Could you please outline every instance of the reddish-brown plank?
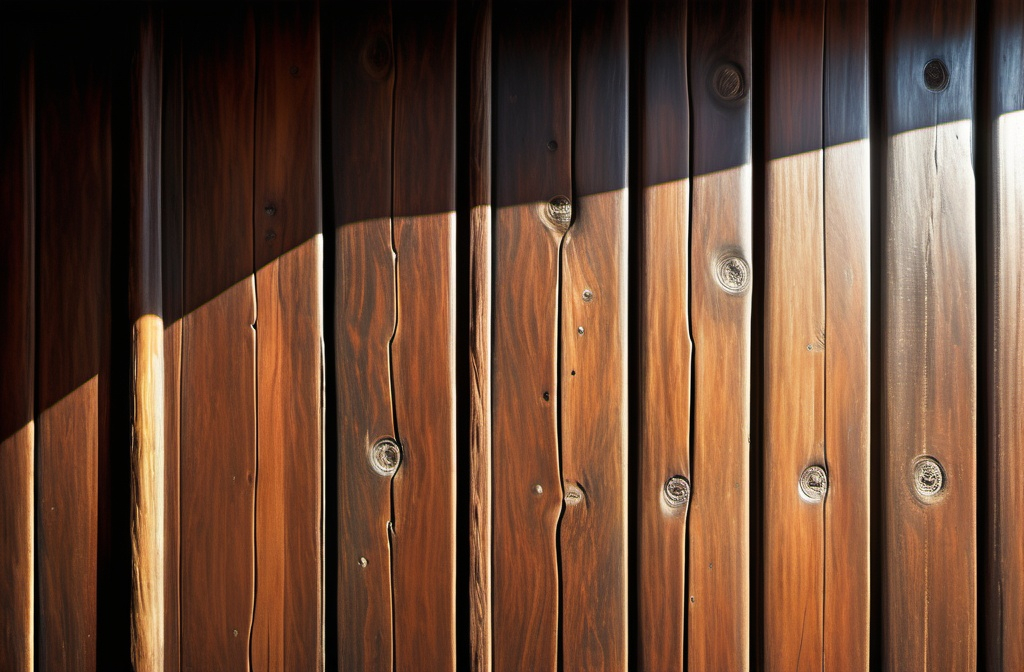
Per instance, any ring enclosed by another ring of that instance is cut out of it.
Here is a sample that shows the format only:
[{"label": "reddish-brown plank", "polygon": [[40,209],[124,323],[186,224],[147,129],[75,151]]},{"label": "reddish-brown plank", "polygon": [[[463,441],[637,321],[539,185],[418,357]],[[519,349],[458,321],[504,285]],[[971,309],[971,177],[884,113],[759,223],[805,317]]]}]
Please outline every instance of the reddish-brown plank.
[{"label": "reddish-brown plank", "polygon": [[563,500],[557,413],[560,396],[557,358],[560,246],[566,226],[560,200],[571,198],[571,16],[568,2],[519,4],[502,2],[495,6],[494,134],[493,138],[495,201],[493,232],[492,356],[493,580],[493,660],[495,670],[520,669],[526,660],[537,670],[555,670],[558,664],[558,632],[560,612],[560,586],[557,535]]},{"label": "reddish-brown plank", "polygon": [[397,4],[394,9],[395,83],[393,152],[393,244],[398,312],[391,351],[396,432],[402,456],[392,484],[393,525],[391,532],[394,609],[394,657],[397,670],[454,670],[456,665],[455,500],[456,472],[455,415],[455,37],[455,2]]},{"label": "reddish-brown plank", "polygon": [[109,437],[109,346],[110,332],[111,156],[109,54],[103,44],[80,34],[82,16],[68,15],[37,44],[38,140],[38,282],[37,289],[36,474],[37,666],[41,669],[95,669],[97,664],[97,576],[101,566],[98,524],[100,506],[99,465],[105,462]]},{"label": "reddish-brown plank", "polygon": [[256,8],[258,71],[256,77],[255,202],[257,435],[255,601],[251,650],[253,670],[323,668],[322,567],[322,379],[322,241],[321,237],[319,23],[316,5],[281,3]]},{"label": "reddish-brown plank", "polygon": [[689,108],[687,58],[688,2],[656,2],[641,16],[643,37],[641,182],[642,186],[640,249],[640,360],[641,400],[639,470],[638,594],[640,621],[639,659],[643,670],[684,669],[684,641],[686,601],[686,541],[690,467],[690,419],[692,342],[690,338],[689,287],[689,167]]},{"label": "reddish-brown plank", "polygon": [[988,482],[987,514],[989,527],[985,557],[986,653],[981,666],[996,670],[1024,669],[1024,534],[1019,523],[1024,515],[1024,488],[1018,475],[1024,472],[1024,426],[1021,410],[1024,405],[1024,314],[1020,300],[1024,292],[1024,133],[1024,4],[1010,0],[998,0],[991,5],[983,55],[990,82],[984,110],[990,114],[980,122],[991,125],[991,150],[989,165],[983,167],[990,183],[987,226],[991,232],[985,251],[991,261],[990,296],[993,324],[982,331],[992,339],[985,343],[980,365],[990,367],[987,392],[990,406],[986,430],[989,451],[987,474],[978,475]]},{"label": "reddish-brown plank", "polygon": [[885,131],[884,220],[886,240],[885,367],[885,581],[884,662],[889,669],[945,667],[970,671],[977,665],[976,480],[976,248],[974,175],[972,161],[972,112],[974,97],[974,3],[947,1],[893,3],[886,14],[884,59]]},{"label": "reddish-brown plank", "polygon": [[574,170],[573,221],[562,242],[560,340],[562,490],[566,501],[559,530],[562,603],[561,626],[562,665],[567,669],[625,669],[628,664],[627,623],[627,401],[626,397],[628,208],[627,176],[628,116],[628,23],[626,3],[622,1],[577,5],[574,9]]},{"label": "reddish-brown plank", "polygon": [[692,474],[689,517],[688,608],[687,620],[688,664],[693,669],[746,670],[750,664],[750,585],[749,470],[750,440],[750,338],[752,265],[751,154],[751,5],[747,1],[727,6],[703,2],[693,4],[690,21],[690,77],[692,138],[691,239],[691,305],[694,370]]},{"label": "reddish-brown plank", "polygon": [[491,416],[491,308],[492,274],[491,248],[492,234],[491,158],[492,106],[492,0],[477,0],[470,5],[468,58],[470,131],[469,140],[470,239],[469,279],[470,301],[470,449],[469,462],[471,490],[470,531],[470,638],[472,667],[479,672],[490,672],[492,664],[492,615],[491,546],[493,501],[492,493]]},{"label": "reddish-brown plank", "polygon": [[336,657],[342,666],[355,670],[390,670],[393,666],[391,557],[388,534],[391,518],[391,481],[371,469],[370,452],[378,440],[395,437],[391,391],[390,339],[394,333],[397,307],[390,217],[392,196],[391,144],[394,71],[389,7],[383,3],[333,12],[325,24],[324,36],[329,36],[331,164],[336,267],[334,315],[337,411],[338,495],[338,568],[331,568],[338,576]]},{"label": "reddish-brown plank", "polygon": [[825,307],[824,210],[822,146],[824,4],[819,0],[773,3],[768,9],[768,48],[766,93],[765,240],[763,506],[764,663],[767,670],[820,670],[824,645],[824,505],[826,488],[825,403]]},{"label": "reddish-brown plank", "polygon": [[181,374],[181,533],[181,665],[183,669],[249,669],[254,590],[254,487],[256,471],[255,291],[253,277],[253,127],[256,54],[252,10],[235,7],[217,9],[183,32],[183,69],[185,100],[184,297]]},{"label": "reddish-brown plank", "polygon": [[0,669],[33,670],[34,646],[34,565],[35,435],[34,414],[35,368],[35,77],[33,49],[23,25],[11,20],[0,27],[0,90],[6,103],[0,107],[0,171],[5,176],[0,183],[0,231],[5,243],[0,248],[0,334],[0,452],[0,641]]},{"label": "reddish-brown plank", "polygon": [[824,644],[823,669],[868,670],[869,662],[871,481],[870,464],[870,186],[868,68],[868,1],[826,2],[825,15],[824,159],[825,321],[825,453],[829,484],[825,503]]}]

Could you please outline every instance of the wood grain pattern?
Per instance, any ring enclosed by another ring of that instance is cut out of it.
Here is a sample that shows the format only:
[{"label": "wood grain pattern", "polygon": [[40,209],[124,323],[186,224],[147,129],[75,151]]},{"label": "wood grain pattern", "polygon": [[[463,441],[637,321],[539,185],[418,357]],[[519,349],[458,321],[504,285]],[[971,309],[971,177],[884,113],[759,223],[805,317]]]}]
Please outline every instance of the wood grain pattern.
[{"label": "wood grain pattern", "polygon": [[0,107],[0,171],[5,176],[0,183],[0,234],[5,242],[0,250],[0,321],[4,326],[0,331],[0,392],[0,667],[29,671],[33,669],[34,647],[35,436],[34,411],[36,326],[35,303],[35,62],[32,45],[23,25],[10,20],[0,30],[0,90],[6,103]]},{"label": "wood grain pattern", "polygon": [[[628,134],[628,20],[625,1],[576,6],[573,13],[575,45],[574,75],[574,220],[562,242],[560,340],[562,488],[566,496],[560,528],[562,610],[561,627],[562,665],[567,669],[625,669],[628,664],[627,619],[627,399],[626,394],[628,225],[627,158]],[[589,302],[583,295],[590,289]]]},{"label": "wood grain pattern", "polygon": [[694,345],[693,453],[689,531],[689,560],[688,665],[694,669],[746,669],[750,666],[749,543],[750,350],[750,271],[732,294],[719,282],[724,262],[730,269],[750,268],[752,252],[751,158],[749,89],[741,87],[738,101],[727,102],[712,98],[713,75],[723,63],[732,63],[750,86],[751,10],[749,2],[728,8],[708,3],[695,3],[691,16],[690,87],[692,104],[691,279],[692,334]]},{"label": "wood grain pattern", "polygon": [[688,3],[653,2],[643,19],[643,34],[641,179],[643,187],[641,210],[641,271],[640,341],[641,419],[638,559],[640,628],[639,657],[643,670],[684,669],[685,658],[687,506],[670,506],[665,496],[665,485],[674,476],[690,479],[692,362],[692,341],[690,337],[689,287],[689,108],[687,58]]},{"label": "wood grain pattern", "polygon": [[76,16],[70,15],[53,28],[37,46],[38,104],[38,302],[36,390],[36,474],[37,666],[41,669],[95,669],[97,665],[97,573],[101,568],[101,551],[98,536],[100,502],[99,465],[105,462],[109,440],[109,387],[111,196],[111,158],[109,52],[103,44],[76,31]]},{"label": "wood grain pattern", "polygon": [[323,373],[321,195],[320,183],[319,26],[317,6],[304,4],[274,4],[256,9],[257,44],[255,165],[256,297],[258,309],[256,329],[257,431],[255,603],[251,647],[252,669],[323,669],[322,562]]},{"label": "wood grain pattern", "polygon": [[[885,621],[885,665],[895,669],[942,666],[971,671],[977,664],[976,483],[976,286],[975,197],[972,161],[973,50],[974,46],[973,3],[940,2],[891,5],[886,24],[885,49],[886,256],[885,451],[886,496]],[[944,486],[937,497],[924,499],[915,494],[915,464],[923,455],[936,459],[944,472]],[[925,65],[931,58],[942,58],[949,72],[948,86],[938,93],[925,88]]]},{"label": "wood grain pattern", "polygon": [[393,528],[391,537],[394,602],[394,649],[397,670],[454,670],[456,665],[455,503],[456,491],[455,398],[455,41],[455,2],[398,4],[394,16],[395,72],[392,244],[395,252],[397,305],[397,319],[392,344],[392,377],[396,432],[403,456],[392,483]]},{"label": "wood grain pattern", "polygon": [[536,670],[557,668],[560,606],[557,536],[563,496],[557,416],[560,393],[557,356],[560,246],[563,232],[547,214],[550,199],[572,196],[571,69],[571,17],[568,2],[523,5],[500,3],[495,6],[494,138],[495,182],[493,253],[492,465],[494,472],[493,564],[494,666],[496,670],[519,669],[527,660]]},{"label": "wood grain pattern", "polygon": [[253,130],[256,53],[252,12],[242,8],[220,8],[184,34],[185,148],[184,288],[185,315],[182,322],[181,405],[181,665],[183,669],[248,669],[254,593],[254,487],[256,472],[256,359],[255,346],[256,300],[253,276]]},{"label": "wood grain pattern", "polygon": [[394,76],[390,13],[382,2],[332,17],[329,27],[331,38],[330,124],[336,246],[335,302],[334,306],[337,410],[338,494],[338,551],[337,658],[352,670],[392,670],[392,591],[389,531],[391,523],[391,480],[372,471],[369,455],[377,440],[396,437],[391,392],[390,342],[397,317],[395,271],[391,238],[392,162],[378,158],[392,156],[392,103]]},{"label": "wood grain pattern", "polygon": [[470,344],[470,508],[470,638],[472,667],[479,672],[490,672],[493,660],[492,641],[492,519],[493,515],[491,433],[491,360],[492,230],[491,162],[492,104],[492,23],[493,9],[491,0],[479,0],[471,5],[469,84],[470,128],[469,152],[470,212],[469,228],[470,244],[469,274],[470,308],[469,314]]},{"label": "wood grain pattern", "polygon": [[131,74],[130,207],[129,309],[132,326],[132,367],[131,524],[132,566],[131,653],[135,670],[163,670],[165,654],[165,496],[164,407],[164,329],[162,303],[162,236],[160,215],[163,64],[163,23],[157,9],[146,8],[133,27],[133,70]]},{"label": "wood grain pattern", "polygon": [[815,0],[798,3],[774,3],[768,11],[768,46],[766,115],[768,161],[765,170],[765,242],[763,503],[764,669],[820,670],[827,641],[823,621],[827,587],[823,584],[825,555],[824,498],[814,500],[801,493],[800,480],[805,468],[827,466],[825,436],[826,270],[824,252],[824,200],[822,143],[824,4]]},{"label": "wood grain pattern", "polygon": [[1024,473],[1024,430],[1020,410],[1024,402],[1024,338],[1024,314],[1020,305],[1024,286],[1024,236],[1020,233],[1024,222],[1024,153],[1024,5],[1002,0],[992,4],[985,38],[987,66],[991,84],[986,109],[991,115],[980,123],[991,123],[991,164],[985,167],[991,191],[988,206],[991,249],[985,250],[991,260],[992,340],[984,343],[980,365],[989,367],[988,398],[991,405],[985,429],[990,453],[987,475],[988,493],[987,511],[989,524],[984,577],[987,635],[985,639],[986,651],[982,665],[992,669],[1016,669],[1024,666],[1024,536],[1019,523],[1024,512],[1024,491],[1018,474]]},{"label": "wood grain pattern", "polygon": [[864,1],[826,4],[824,152],[825,302],[826,345],[825,354],[825,442],[829,487],[825,504],[825,536],[824,669],[868,670],[869,666],[870,605],[873,598],[870,579],[871,527],[870,364],[871,233],[868,68],[868,3]]}]

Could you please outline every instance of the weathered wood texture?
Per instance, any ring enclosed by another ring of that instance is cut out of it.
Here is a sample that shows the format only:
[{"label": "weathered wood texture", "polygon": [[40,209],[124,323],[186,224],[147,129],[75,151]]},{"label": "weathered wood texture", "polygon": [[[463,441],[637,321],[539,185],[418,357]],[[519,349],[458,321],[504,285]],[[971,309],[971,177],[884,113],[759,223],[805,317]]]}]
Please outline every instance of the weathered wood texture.
[{"label": "weathered wood texture", "polygon": [[0,332],[0,510],[0,667],[23,670],[33,670],[34,648],[35,435],[34,412],[36,327],[35,298],[36,264],[35,177],[35,81],[34,50],[24,26],[13,21],[0,26],[0,94],[5,102],[0,107],[0,169],[4,177],[0,182],[0,234],[5,243],[0,250]]},{"label": "weathered wood texture", "polygon": [[829,478],[824,521],[824,669],[868,670],[869,666],[869,618],[872,595],[870,577],[872,492],[870,430],[870,343],[871,249],[868,60],[868,4],[866,0],[827,3],[825,8],[824,163],[825,364],[825,465]]},{"label": "weathered wood texture", "polygon": [[36,398],[36,662],[39,669],[97,669],[97,573],[107,570],[108,552],[99,542],[101,499],[110,495],[99,490],[100,466],[106,464],[109,445],[110,333],[111,160],[111,68],[108,36],[79,28],[97,26],[73,11],[52,26],[37,44],[37,242],[38,248]]},{"label": "weathered wood texture", "polygon": [[559,653],[560,590],[558,528],[563,506],[563,488],[557,411],[561,398],[558,367],[560,252],[565,228],[564,207],[555,209],[551,202],[572,197],[571,64],[572,18],[568,2],[519,4],[502,2],[495,5],[494,137],[493,312],[492,404],[493,532],[493,625],[494,667],[498,670],[518,669],[527,660],[537,669],[556,670]]},{"label": "weathered wood texture", "polygon": [[691,6],[690,25],[691,157],[691,316],[695,377],[694,381],[688,575],[688,665],[694,669],[747,669],[750,665],[750,548],[749,467],[750,445],[750,338],[752,265],[751,82],[751,7],[748,1],[729,6],[700,2]]},{"label": "weathered wood texture", "polygon": [[1020,300],[1024,292],[1024,77],[1024,6],[1014,1],[997,0],[989,10],[987,35],[979,36],[980,58],[984,58],[990,97],[983,107],[990,116],[979,120],[991,134],[990,165],[978,167],[988,179],[990,200],[987,205],[990,248],[983,250],[989,261],[990,276],[981,280],[991,288],[992,340],[984,342],[979,365],[989,369],[987,396],[991,407],[985,429],[989,451],[988,473],[978,475],[988,483],[987,515],[989,524],[983,577],[985,594],[985,654],[981,667],[1007,670],[1024,668],[1024,534],[1019,523],[1024,515],[1024,486],[1019,475],[1024,473],[1024,424],[1020,410],[1024,404],[1024,309]]},{"label": "weathered wood texture", "polygon": [[639,471],[639,526],[637,562],[640,638],[635,654],[644,670],[683,669],[685,660],[686,560],[688,497],[669,499],[665,490],[671,478],[689,479],[691,442],[692,342],[690,337],[689,286],[690,251],[689,111],[687,57],[688,3],[656,2],[638,17],[643,38],[641,144],[640,295],[640,361],[641,399]]},{"label": "weathered wood texture", "polygon": [[165,654],[165,522],[166,457],[164,449],[165,435],[164,328],[162,302],[161,168],[162,164],[163,20],[157,9],[146,8],[137,20],[131,77],[130,204],[129,312],[132,323],[132,410],[131,489],[132,599],[132,659],[135,670],[163,670]]},{"label": "weathered wood texture", "polygon": [[885,665],[891,669],[938,666],[967,670],[977,665],[976,454],[976,250],[974,173],[972,167],[972,127],[974,52],[974,6],[966,2],[908,2],[890,6],[886,17],[884,74],[885,182],[886,287],[885,360]]},{"label": "weathered wood texture", "polygon": [[323,370],[320,130],[319,26],[317,6],[309,4],[276,4],[258,7],[255,12],[258,59],[255,106],[254,229],[256,288],[256,378],[257,456],[255,494],[255,599],[250,647],[251,667],[258,670],[315,669],[323,668],[322,564]]},{"label": "weathered wood texture", "polygon": [[[822,155],[824,4],[817,0],[795,3],[773,3],[768,10],[768,49],[766,93],[765,240],[763,506],[764,661],[766,670],[812,670],[821,667],[826,643],[823,620],[826,597],[824,520],[826,459],[825,428],[826,271],[824,253],[824,195]],[[808,476],[816,468],[822,470],[813,484]]]},{"label": "weathered wood texture", "polygon": [[181,668],[186,669],[248,669],[253,618],[256,449],[256,300],[253,273],[253,158],[256,50],[252,10],[238,7],[219,8],[183,33],[183,71],[185,99],[184,282],[184,315],[182,319],[180,464],[181,586]]}]

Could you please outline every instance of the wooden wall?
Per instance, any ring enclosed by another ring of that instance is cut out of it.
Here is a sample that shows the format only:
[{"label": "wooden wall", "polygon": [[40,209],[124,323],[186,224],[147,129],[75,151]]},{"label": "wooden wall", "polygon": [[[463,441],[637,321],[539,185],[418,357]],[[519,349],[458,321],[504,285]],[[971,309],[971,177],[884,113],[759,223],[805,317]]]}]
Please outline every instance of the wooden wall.
[{"label": "wooden wall", "polygon": [[0,13],[0,670],[473,670],[1024,669],[1024,426],[1019,409],[1024,397],[1024,10],[1016,0],[867,3],[859,0],[380,1],[375,3],[11,4]]}]

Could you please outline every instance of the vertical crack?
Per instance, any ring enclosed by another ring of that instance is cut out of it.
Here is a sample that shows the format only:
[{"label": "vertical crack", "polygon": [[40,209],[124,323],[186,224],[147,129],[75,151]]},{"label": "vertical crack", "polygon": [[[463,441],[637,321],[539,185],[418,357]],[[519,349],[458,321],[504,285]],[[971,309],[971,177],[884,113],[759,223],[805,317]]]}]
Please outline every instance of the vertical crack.
[{"label": "vertical crack", "polygon": [[694,178],[693,172],[694,160],[694,114],[692,72],[691,68],[692,56],[690,51],[692,47],[691,33],[692,21],[687,8],[685,72],[689,75],[686,82],[687,87],[688,125],[688,172],[690,176],[688,184],[687,233],[686,265],[687,279],[687,327],[690,346],[689,408],[688,445],[688,474],[690,485],[690,498],[686,506],[684,524],[684,618],[682,626],[683,656],[683,669],[688,670],[690,609],[687,605],[691,588],[690,527],[689,510],[697,493],[696,482],[694,476],[694,454],[696,415],[696,383],[697,363],[693,324],[694,300],[694,266],[692,258],[693,242]]},{"label": "vertical crack", "polygon": [[252,106],[253,130],[251,177],[252,274],[250,276],[253,294],[253,321],[251,325],[254,341],[253,375],[254,389],[254,420],[255,426],[254,439],[252,502],[253,500],[252,559],[252,611],[250,617],[248,636],[248,667],[252,671],[253,647],[253,635],[257,609],[258,565],[258,511],[259,461],[259,373],[258,362],[259,358],[258,313],[258,285],[256,281],[257,263],[256,253],[257,227],[257,186],[256,149],[258,141],[258,132],[259,58],[259,46],[254,23],[260,19],[257,15],[253,23],[254,61],[253,78],[254,82]]}]

